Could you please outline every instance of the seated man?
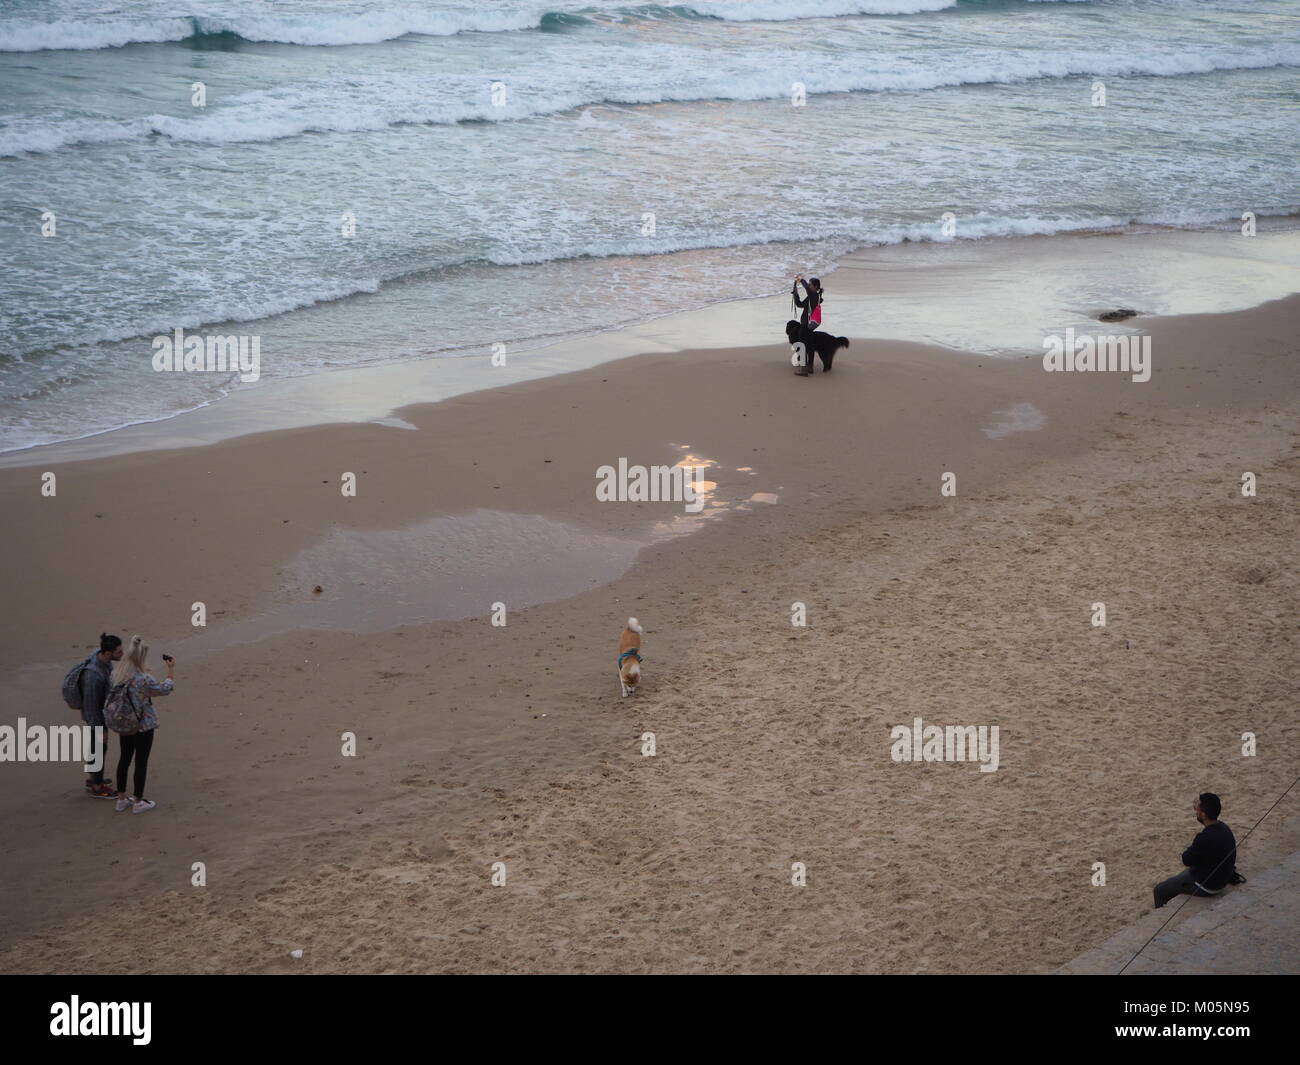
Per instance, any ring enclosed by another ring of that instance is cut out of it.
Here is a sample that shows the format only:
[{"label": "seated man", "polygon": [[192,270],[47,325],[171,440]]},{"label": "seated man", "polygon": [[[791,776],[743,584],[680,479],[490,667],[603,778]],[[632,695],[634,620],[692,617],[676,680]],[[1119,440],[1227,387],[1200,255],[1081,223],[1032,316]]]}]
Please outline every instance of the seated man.
[{"label": "seated man", "polygon": [[1229,881],[1235,872],[1235,838],[1230,828],[1218,819],[1221,809],[1220,797],[1212,793],[1202,793],[1194,804],[1196,819],[1204,826],[1181,856],[1186,868],[1183,872],[1156,885],[1154,889],[1155,908],[1160,908],[1177,895],[1185,893],[1202,897],[1217,895]]}]

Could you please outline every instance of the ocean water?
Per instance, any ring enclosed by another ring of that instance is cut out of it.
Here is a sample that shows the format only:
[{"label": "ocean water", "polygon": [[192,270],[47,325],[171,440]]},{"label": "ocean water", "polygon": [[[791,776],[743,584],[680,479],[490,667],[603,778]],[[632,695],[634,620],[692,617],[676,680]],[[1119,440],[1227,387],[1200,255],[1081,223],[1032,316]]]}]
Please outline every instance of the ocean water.
[{"label": "ocean water", "polygon": [[1300,0],[701,0],[688,4],[449,2],[429,0],[5,0],[0,18],[0,451],[75,438],[212,404],[233,391],[261,387],[222,373],[155,374],[151,338],[177,329],[260,337],[262,381],[373,363],[518,349],[727,300],[784,290],[795,270],[813,274],[858,245],[950,240],[940,219],[951,211],[958,241],[1114,227],[1229,227],[1248,209],[1261,217],[1294,215],[1300,195]]}]

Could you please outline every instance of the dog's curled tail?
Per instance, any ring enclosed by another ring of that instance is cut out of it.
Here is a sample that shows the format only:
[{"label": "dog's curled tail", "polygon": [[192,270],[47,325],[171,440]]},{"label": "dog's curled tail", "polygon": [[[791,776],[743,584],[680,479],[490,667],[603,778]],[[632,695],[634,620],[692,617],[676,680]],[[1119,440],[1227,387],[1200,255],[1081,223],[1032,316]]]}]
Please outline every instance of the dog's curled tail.
[{"label": "dog's curled tail", "polygon": [[638,621],[635,617],[629,617],[627,624],[627,628],[631,631],[638,633],[642,633],[642,628]]}]

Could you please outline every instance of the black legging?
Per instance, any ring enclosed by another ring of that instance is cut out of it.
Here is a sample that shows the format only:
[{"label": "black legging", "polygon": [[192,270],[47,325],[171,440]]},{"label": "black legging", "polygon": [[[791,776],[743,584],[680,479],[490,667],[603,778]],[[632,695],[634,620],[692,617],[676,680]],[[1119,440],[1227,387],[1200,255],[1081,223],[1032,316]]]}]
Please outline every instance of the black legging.
[{"label": "black legging", "polygon": [[128,769],[135,754],[134,782],[135,786],[134,797],[139,800],[144,798],[148,761],[155,731],[151,729],[133,734],[120,736],[120,755],[117,767],[116,780],[118,794],[125,794],[125,789]]}]

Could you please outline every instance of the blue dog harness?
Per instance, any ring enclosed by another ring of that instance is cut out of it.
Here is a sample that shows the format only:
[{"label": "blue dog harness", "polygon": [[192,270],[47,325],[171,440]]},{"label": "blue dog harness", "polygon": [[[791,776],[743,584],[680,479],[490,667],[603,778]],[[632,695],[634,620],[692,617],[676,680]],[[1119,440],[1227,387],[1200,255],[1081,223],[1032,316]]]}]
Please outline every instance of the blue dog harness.
[{"label": "blue dog harness", "polygon": [[623,663],[628,657],[635,657],[638,663],[643,661],[638,649],[633,648],[621,653],[618,657],[617,664],[617,668],[621,671]]}]

